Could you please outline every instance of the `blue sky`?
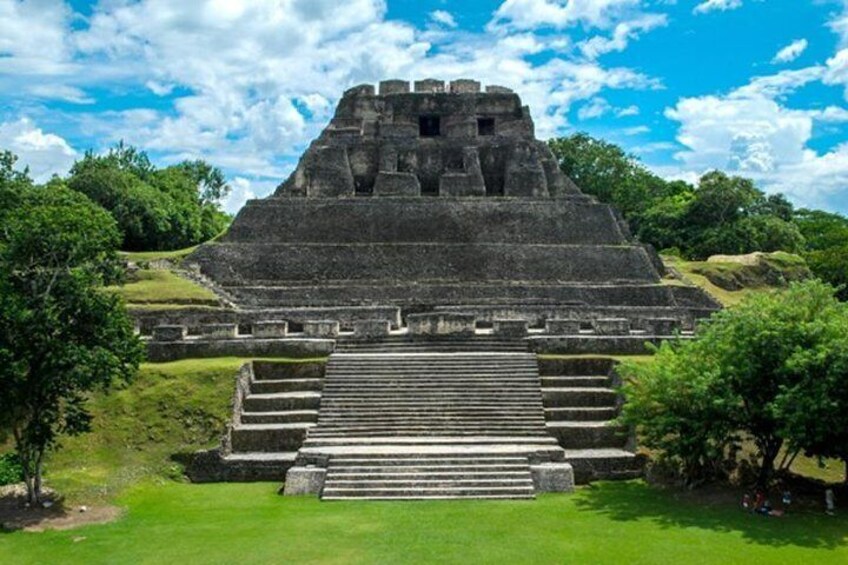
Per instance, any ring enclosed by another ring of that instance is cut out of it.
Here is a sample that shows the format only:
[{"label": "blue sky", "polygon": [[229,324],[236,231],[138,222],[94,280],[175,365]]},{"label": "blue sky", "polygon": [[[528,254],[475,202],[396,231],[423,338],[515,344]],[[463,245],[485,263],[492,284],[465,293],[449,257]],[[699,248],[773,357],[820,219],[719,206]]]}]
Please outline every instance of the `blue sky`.
[{"label": "blue sky", "polygon": [[235,212],[247,198],[266,196],[292,169],[297,157],[327,122],[342,90],[353,85],[388,78],[470,78],[514,88],[531,107],[540,138],[584,131],[622,145],[663,177],[693,180],[714,167],[751,177],[767,192],[784,191],[796,204],[848,212],[848,0],[508,0],[448,2],[444,0],[194,0],[103,0],[99,2],[48,0],[0,0],[0,147],[14,150],[39,180],[63,173],[87,149],[102,151],[121,139],[143,148],[161,165],[189,158],[203,157],[227,172],[234,190],[225,207]]}]

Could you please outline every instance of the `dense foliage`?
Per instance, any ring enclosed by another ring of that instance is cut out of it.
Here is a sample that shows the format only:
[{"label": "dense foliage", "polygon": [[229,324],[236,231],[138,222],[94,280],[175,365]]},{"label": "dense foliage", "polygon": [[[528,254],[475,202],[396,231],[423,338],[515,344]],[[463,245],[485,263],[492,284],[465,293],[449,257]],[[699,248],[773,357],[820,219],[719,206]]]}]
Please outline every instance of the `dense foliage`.
[{"label": "dense foliage", "polygon": [[668,250],[688,259],[702,260],[714,254],[740,254],[758,251],[784,251],[803,254],[814,275],[835,286],[847,285],[838,291],[841,299],[848,300],[848,219],[840,215],[816,210],[796,210],[782,194],[768,195],[756,188],[751,180],[715,171],[702,175],[696,187],[682,181],[667,181],[653,174],[636,159],[617,146],[581,132],[567,137],[550,140],[549,144],[559,162],[561,169],[577,183],[583,191],[617,207],[628,221],[635,235],[642,241],[660,250]]},{"label": "dense foliage", "polygon": [[803,254],[812,272],[821,279],[842,287],[838,293],[842,300],[848,300],[848,219],[840,215],[819,210],[810,210],[802,209],[795,212],[795,221],[806,241],[806,248]]},{"label": "dense foliage", "polygon": [[793,284],[785,292],[753,294],[736,307],[715,314],[695,341],[663,342],[651,363],[622,365],[627,401],[623,410],[623,420],[635,426],[643,445],[656,451],[690,483],[717,477],[732,470],[745,441],[752,441],[759,455],[758,486],[766,487],[775,468],[788,468],[795,454],[803,452],[812,456],[840,458],[848,462],[848,306],[835,298],[833,288],[816,280]]},{"label": "dense foliage", "polygon": [[636,159],[613,144],[579,133],[569,137],[550,140],[550,145],[562,169],[586,192],[616,206],[623,214],[639,239],[659,249],[676,249],[689,259],[704,259],[713,254],[741,254],[756,251],[778,251],[799,252],[803,247],[804,240],[798,228],[792,221],[793,207],[782,195],[767,195],[755,187],[751,180],[714,171],[702,176],[696,187],[682,181],[666,181],[650,172]]},{"label": "dense foliage", "polygon": [[56,445],[61,434],[75,435],[89,430],[91,418],[85,402],[91,390],[106,388],[115,381],[129,378],[137,368],[144,351],[121,301],[114,293],[103,292],[103,286],[119,278],[121,271],[116,252],[121,236],[111,216],[85,196],[58,183],[34,188],[25,173],[12,172],[13,158],[5,158],[0,165],[0,199],[12,205],[0,211],[0,433],[13,437],[31,503],[40,501],[44,454]]},{"label": "dense foliage", "polygon": [[220,170],[202,161],[188,161],[161,169],[154,167],[145,153],[122,143],[103,156],[89,152],[74,164],[66,181],[70,188],[87,196],[107,210],[114,218],[122,235],[121,249],[134,251],[179,249],[200,243],[214,237],[226,227],[229,218],[220,210],[218,201],[228,193],[229,189]]},{"label": "dense foliage", "polygon": [[19,483],[23,480],[23,469],[21,465],[20,460],[17,454],[12,452],[0,454],[0,486]]}]

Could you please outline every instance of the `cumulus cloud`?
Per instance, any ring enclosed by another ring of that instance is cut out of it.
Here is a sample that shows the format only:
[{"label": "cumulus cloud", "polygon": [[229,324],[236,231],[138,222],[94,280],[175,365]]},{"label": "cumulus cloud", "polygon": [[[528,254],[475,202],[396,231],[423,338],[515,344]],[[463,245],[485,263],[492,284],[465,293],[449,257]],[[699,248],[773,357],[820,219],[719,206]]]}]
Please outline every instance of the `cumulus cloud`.
[{"label": "cumulus cloud", "polygon": [[23,118],[13,121],[0,123],[0,148],[10,150],[19,157],[18,167],[29,167],[31,176],[38,182],[43,182],[47,180],[55,173],[65,173],[71,166],[78,154],[62,137],[52,133],[46,133],[27,118]]},{"label": "cumulus cloud", "polygon": [[809,146],[816,122],[848,122],[848,109],[832,105],[823,109],[796,109],[785,106],[780,98],[823,74],[824,67],[813,67],[793,74],[781,74],[753,79],[750,83],[723,96],[713,95],[683,98],[665,112],[666,117],[679,123],[677,141],[685,148],[675,155],[685,172],[699,174],[715,167],[754,178],[767,190],[785,193],[802,205],[825,207],[845,188],[848,177],[848,149],[843,145],[820,154]]},{"label": "cumulus cloud", "polygon": [[805,39],[800,39],[792,42],[779,50],[773,58],[772,63],[785,63],[793,61],[799,57],[808,47],[808,41]]},{"label": "cumulus cloud", "polygon": [[457,27],[457,24],[452,14],[444,10],[435,10],[429,14],[430,18],[435,22],[451,28]]},{"label": "cumulus cloud", "polygon": [[[604,53],[623,50],[634,39],[665,23],[665,16],[643,12],[641,0],[504,0],[484,31],[472,32],[458,29],[451,12],[434,10],[423,29],[388,17],[385,0],[258,0],[248,3],[213,0],[182,3],[165,0],[118,0],[96,3],[88,16],[76,15],[63,0],[26,0],[0,3],[0,43],[5,75],[0,78],[0,95],[27,103],[36,98],[94,103],[99,92],[146,92],[162,99],[145,107],[106,111],[97,106],[73,114],[73,127],[102,146],[122,138],[151,152],[164,164],[187,158],[205,158],[247,183],[229,200],[228,210],[250,194],[260,195],[285,177],[297,156],[326,123],[340,94],[351,85],[397,77],[411,80],[428,76],[446,79],[473,77],[486,84],[500,84],[513,88],[533,110],[539,137],[551,136],[567,128],[571,107],[613,89],[660,89],[660,80],[629,68],[605,66],[594,60]],[[572,43],[567,33],[546,33],[551,28],[577,27],[598,32],[579,46]],[[615,115],[634,115],[635,108],[612,108]],[[54,169],[64,173],[64,161]]]},{"label": "cumulus cloud", "polygon": [[596,58],[606,53],[625,50],[630,41],[636,39],[642,34],[655,28],[664,26],[668,23],[665,14],[646,14],[633,19],[619,23],[615,27],[611,37],[595,36],[579,44],[580,49],[584,55],[590,58]]},{"label": "cumulus cloud", "polygon": [[500,26],[521,30],[534,29],[540,27],[550,27],[561,29],[579,24],[589,27],[605,29],[610,27],[630,10],[640,5],[640,0],[505,0],[496,11],[490,26],[495,27]]},{"label": "cumulus cloud", "polygon": [[714,11],[724,11],[733,10],[742,7],[742,0],[707,0],[700,3],[694,8],[693,13],[698,14],[702,14]]}]

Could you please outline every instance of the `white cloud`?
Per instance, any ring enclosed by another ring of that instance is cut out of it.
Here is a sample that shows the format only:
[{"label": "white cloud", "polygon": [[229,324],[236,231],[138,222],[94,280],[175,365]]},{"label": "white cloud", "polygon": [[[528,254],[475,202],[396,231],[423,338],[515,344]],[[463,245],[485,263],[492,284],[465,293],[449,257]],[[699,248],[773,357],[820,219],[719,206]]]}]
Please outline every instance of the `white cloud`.
[{"label": "white cloud", "polygon": [[808,41],[805,39],[798,39],[787,45],[778,51],[771,61],[774,63],[785,63],[793,61],[799,57],[808,47]]},{"label": "white cloud", "polygon": [[560,29],[579,24],[589,27],[605,29],[610,28],[624,13],[640,5],[640,0],[505,0],[496,11],[490,26],[495,27],[500,26],[522,30],[533,29],[546,26]]},{"label": "white cloud", "polygon": [[707,13],[713,11],[724,11],[737,9],[742,6],[742,0],[706,0],[695,7],[692,13],[699,14]]},{"label": "white cloud", "polygon": [[653,29],[667,25],[667,17],[663,14],[645,14],[634,19],[622,22],[616,25],[610,37],[595,36],[577,45],[585,56],[592,59],[613,51],[623,51],[628,45],[630,40],[637,39],[640,35]]},{"label": "white cloud", "polygon": [[[163,98],[154,107],[109,111],[96,107],[72,114],[74,127],[101,146],[123,139],[151,152],[164,164],[187,158],[204,158],[249,183],[255,194],[282,181],[298,155],[327,122],[341,93],[352,85],[389,78],[475,78],[485,84],[499,84],[513,88],[532,109],[538,137],[545,138],[567,129],[571,107],[611,89],[660,89],[659,80],[625,67],[606,67],[593,59],[604,53],[624,49],[629,41],[666,22],[664,16],[643,12],[641,0],[504,0],[485,31],[472,32],[456,29],[452,13],[439,9],[430,14],[431,23],[420,29],[402,21],[388,19],[385,0],[256,0],[249,3],[209,0],[188,3],[165,0],[112,0],[96,3],[88,16],[75,15],[62,0],[26,0],[11,3],[0,0],[0,52],[12,54],[2,60],[5,74],[0,83],[0,95],[28,103],[35,97],[84,103],[95,102],[92,92],[108,91],[110,97],[137,90]],[[598,36],[576,47],[567,33],[552,34],[539,30],[573,26],[602,31]],[[610,108],[617,115],[635,115],[636,108]]]},{"label": "white cloud", "polygon": [[630,136],[634,136],[650,132],[651,131],[649,127],[644,125],[639,125],[641,126],[637,126],[626,128],[620,131],[625,135]]},{"label": "white cloud", "polygon": [[768,77],[756,77],[750,83],[723,96],[712,95],[679,99],[674,107],[666,109],[665,116],[680,123],[676,139],[685,149],[674,155],[682,164],[681,172],[699,174],[713,168],[723,169],[753,178],[769,191],[786,193],[797,203],[808,206],[823,207],[848,186],[848,146],[843,145],[820,154],[809,147],[815,122],[848,122],[848,109],[831,105],[821,110],[788,108],[780,101],[782,97],[810,81],[824,76],[824,67],[813,67],[791,73],[785,72]]},{"label": "white cloud", "polygon": [[77,156],[76,151],[60,136],[50,133],[46,133],[27,118],[22,118],[18,120],[0,123],[0,148],[12,151],[19,159],[17,165],[21,168],[28,166],[32,177],[38,182],[43,182],[47,180],[55,173],[66,173]]},{"label": "white cloud", "polygon": [[612,110],[611,106],[605,99],[596,97],[591,100],[586,104],[582,105],[577,114],[580,120],[586,120],[600,117]]},{"label": "white cloud", "polygon": [[441,24],[450,28],[457,28],[457,23],[452,14],[444,10],[435,10],[429,14],[430,18],[435,22]]},{"label": "white cloud", "polygon": [[623,117],[639,115],[640,111],[636,105],[631,105],[626,107],[618,109],[616,113],[616,117]]}]

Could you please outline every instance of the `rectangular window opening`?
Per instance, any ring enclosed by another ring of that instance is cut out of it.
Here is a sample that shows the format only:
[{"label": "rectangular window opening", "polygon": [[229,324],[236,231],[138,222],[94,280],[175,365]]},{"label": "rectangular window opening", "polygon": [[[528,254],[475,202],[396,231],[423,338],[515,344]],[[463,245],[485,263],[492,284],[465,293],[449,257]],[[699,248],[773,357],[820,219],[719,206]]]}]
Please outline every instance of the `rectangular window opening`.
[{"label": "rectangular window opening", "polygon": [[437,116],[419,116],[419,135],[422,137],[434,137],[440,135],[440,118]]},{"label": "rectangular window opening", "polygon": [[495,135],[495,118],[487,118],[481,117],[477,119],[478,132],[478,136],[491,136]]}]

